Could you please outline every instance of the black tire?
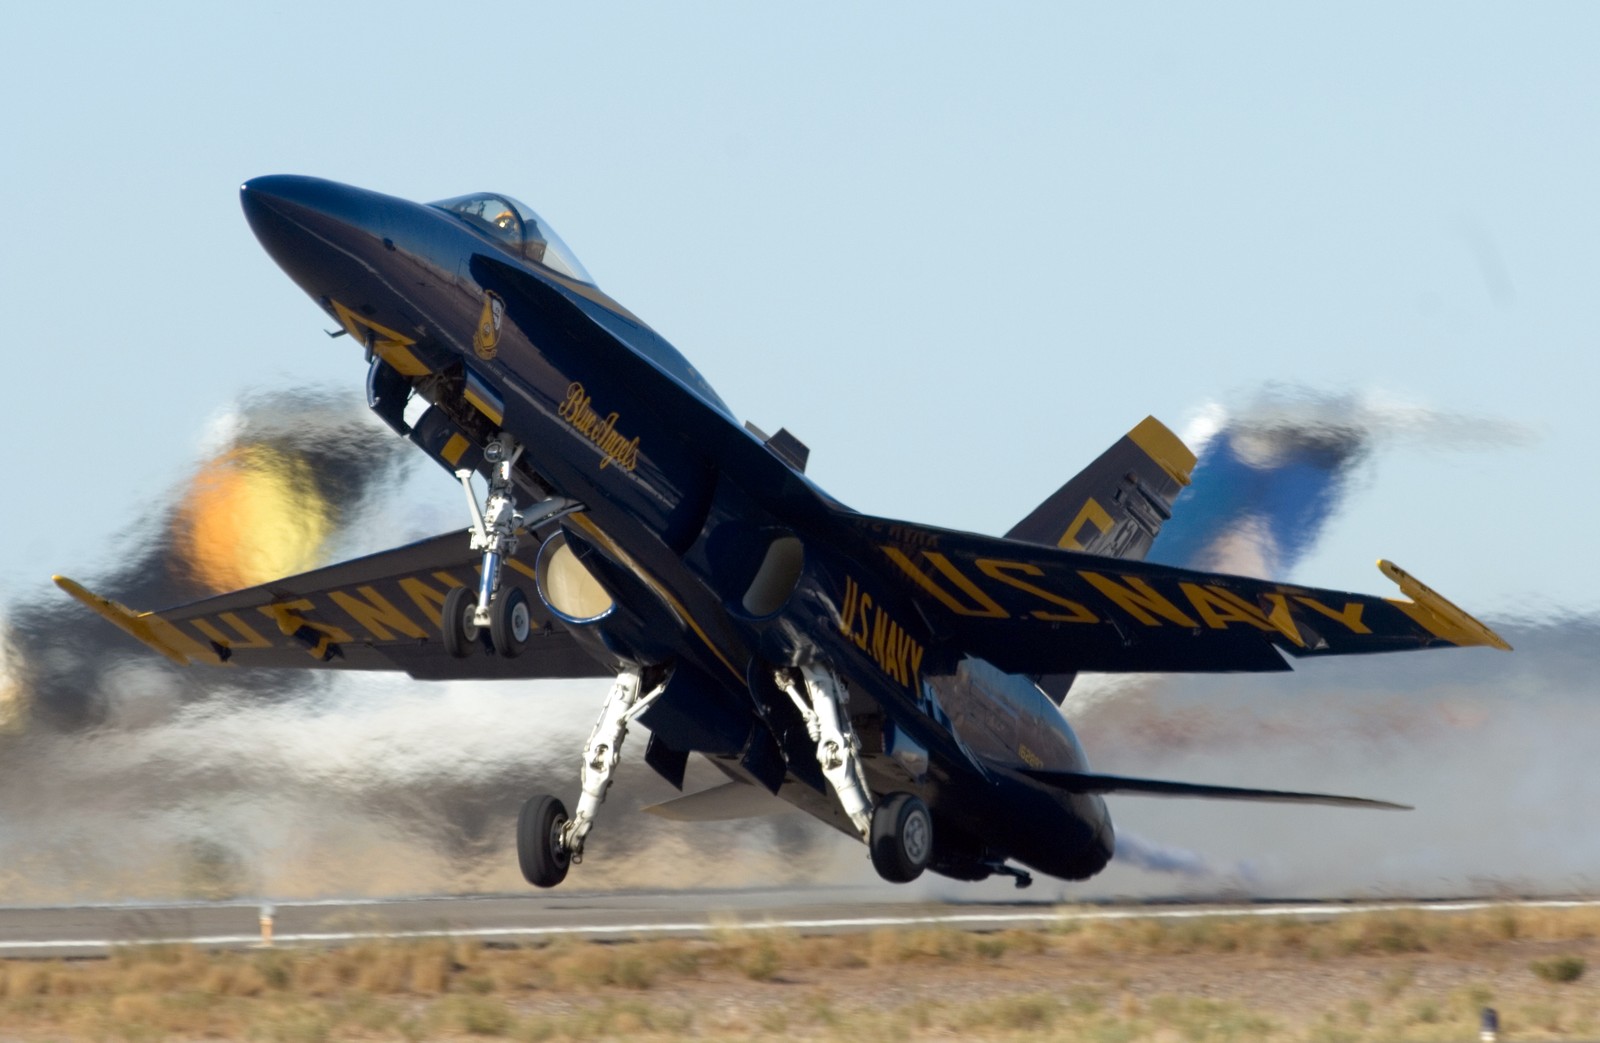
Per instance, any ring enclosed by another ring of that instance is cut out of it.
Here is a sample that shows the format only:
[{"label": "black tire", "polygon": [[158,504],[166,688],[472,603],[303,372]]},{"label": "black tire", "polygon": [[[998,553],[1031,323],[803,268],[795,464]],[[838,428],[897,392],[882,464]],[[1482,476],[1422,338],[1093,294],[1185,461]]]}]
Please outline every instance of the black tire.
[{"label": "black tire", "polygon": [[560,844],[560,834],[569,817],[563,803],[556,797],[546,794],[530,797],[520,811],[517,830],[517,849],[520,868],[526,880],[535,886],[543,888],[553,887],[564,880],[570,866],[570,854]]},{"label": "black tire", "polygon": [[932,820],[926,804],[913,794],[899,793],[888,796],[873,811],[869,849],[873,866],[884,880],[897,883],[908,883],[920,876],[931,860],[933,849]]},{"label": "black tire", "polygon": [[528,599],[521,589],[515,586],[508,586],[503,588],[495,599],[490,611],[491,627],[491,640],[496,653],[503,658],[516,658],[526,647],[531,631],[532,622]]},{"label": "black tire", "polygon": [[459,659],[468,657],[479,642],[479,629],[473,622],[477,601],[476,592],[469,587],[453,587],[446,596],[441,609],[441,633],[443,646],[449,655]]}]

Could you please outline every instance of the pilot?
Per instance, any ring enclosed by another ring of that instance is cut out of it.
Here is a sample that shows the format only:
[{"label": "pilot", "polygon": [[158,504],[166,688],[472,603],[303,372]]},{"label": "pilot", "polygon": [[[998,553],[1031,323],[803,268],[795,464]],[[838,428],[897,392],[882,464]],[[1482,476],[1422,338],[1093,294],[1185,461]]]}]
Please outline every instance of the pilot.
[{"label": "pilot", "polygon": [[503,210],[492,219],[492,224],[504,233],[507,239],[514,241],[520,232],[523,236],[523,253],[530,260],[542,264],[548,241],[540,235],[537,221],[529,221],[525,227],[516,213],[508,208]]},{"label": "pilot", "polygon": [[524,226],[519,214],[512,207],[507,206],[492,217],[490,223],[501,239],[514,248],[521,246],[524,233]]}]

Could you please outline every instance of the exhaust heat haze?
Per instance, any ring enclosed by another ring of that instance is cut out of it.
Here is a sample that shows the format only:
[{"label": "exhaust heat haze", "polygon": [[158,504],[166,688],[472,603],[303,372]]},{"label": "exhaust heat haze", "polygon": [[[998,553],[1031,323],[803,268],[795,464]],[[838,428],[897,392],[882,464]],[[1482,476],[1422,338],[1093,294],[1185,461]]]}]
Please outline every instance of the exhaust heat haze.
[{"label": "exhaust heat haze", "polygon": [[[264,895],[279,898],[522,890],[510,842],[518,806],[528,792],[574,788],[579,754],[607,682],[420,683],[401,676],[264,673],[174,667],[65,599],[45,595],[9,605],[0,661],[1,900],[12,903]],[[1600,621],[1572,618],[1494,622],[1520,650],[1508,658],[1481,651],[1307,663],[1274,678],[1083,676],[1064,706],[1102,772],[1365,794],[1418,805],[1410,814],[1110,798],[1120,835],[1115,863],[1090,885],[1038,885],[1030,898],[1189,894],[1307,895],[1438,894],[1505,888],[1549,894],[1588,884],[1598,851],[1583,813],[1600,801],[1584,741],[1600,724],[1586,689],[1600,655]],[[407,471],[407,446],[369,416],[358,397],[295,390],[248,398],[220,421],[193,476],[117,550],[121,566],[93,584],[112,598],[141,607],[166,606],[463,525],[458,491],[444,474]],[[1274,388],[1236,409],[1209,408],[1197,425],[1195,481],[1150,556],[1171,563],[1290,575],[1382,448],[1412,445],[1475,453],[1527,441],[1521,428],[1360,397]],[[877,884],[862,848],[799,815],[721,824],[665,822],[636,810],[676,794],[641,762],[646,737],[634,735],[582,874],[587,887],[870,884],[893,896],[1011,894],[1008,885],[925,880],[900,891]],[[702,764],[691,768],[688,790],[721,780]]]}]

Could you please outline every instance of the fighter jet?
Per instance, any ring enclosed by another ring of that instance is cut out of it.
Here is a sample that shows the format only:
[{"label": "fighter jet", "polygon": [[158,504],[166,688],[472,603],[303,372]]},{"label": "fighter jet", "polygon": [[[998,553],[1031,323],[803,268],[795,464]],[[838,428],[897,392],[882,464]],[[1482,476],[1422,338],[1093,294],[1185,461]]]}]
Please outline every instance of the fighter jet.
[{"label": "fighter jet", "polygon": [[242,185],[242,208],[265,250],[336,324],[366,368],[367,403],[385,423],[460,482],[468,526],[415,544],[173,608],[138,612],[57,576],[61,588],[173,662],[224,668],[399,670],[419,679],[614,677],[581,757],[575,810],[550,793],[529,796],[516,826],[519,867],[534,886],[557,885],[581,859],[633,723],[649,729],[644,761],[681,790],[691,753],[709,760],[729,781],[649,809],[676,819],[741,817],[792,804],[863,843],[882,878],[905,883],[928,871],[967,881],[1005,873],[1024,886],[1035,871],[1074,881],[1102,871],[1115,849],[1104,794],[1137,794],[1398,808],[1386,801],[1096,774],[1059,706],[1077,672],[1285,671],[1290,658],[1474,645],[1510,649],[1494,632],[1387,560],[1378,565],[1405,596],[1391,599],[1155,564],[1145,558],[1196,465],[1193,453],[1157,419],[1145,418],[1001,539],[855,512],[806,477],[808,449],[785,429],[770,436],[738,418],[680,352],[600,288],[549,224],[511,196],[483,193],[423,204],[307,176],[266,176]]}]

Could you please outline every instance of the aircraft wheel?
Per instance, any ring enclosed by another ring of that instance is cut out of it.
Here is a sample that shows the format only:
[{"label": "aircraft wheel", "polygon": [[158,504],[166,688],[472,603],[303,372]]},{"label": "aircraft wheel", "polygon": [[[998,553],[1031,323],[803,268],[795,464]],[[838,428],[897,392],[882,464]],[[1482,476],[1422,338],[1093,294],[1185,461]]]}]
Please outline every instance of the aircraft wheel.
[{"label": "aircraft wheel", "polygon": [[503,658],[515,658],[525,649],[531,632],[531,615],[527,597],[520,588],[508,585],[500,592],[491,609],[491,638],[496,653]]},{"label": "aircraft wheel", "polygon": [[561,833],[569,818],[563,803],[556,797],[541,793],[530,798],[522,807],[517,826],[517,849],[520,868],[526,880],[537,887],[552,887],[565,880],[570,864],[570,853],[560,844]]},{"label": "aircraft wheel", "polygon": [[896,793],[879,802],[872,816],[869,848],[873,866],[884,880],[899,883],[909,882],[919,877],[929,863],[933,849],[931,816],[925,803],[914,794]]},{"label": "aircraft wheel", "polygon": [[470,655],[478,641],[479,629],[473,621],[477,603],[476,591],[464,586],[452,588],[446,596],[441,609],[441,631],[443,645],[448,654],[456,658],[465,658]]}]

